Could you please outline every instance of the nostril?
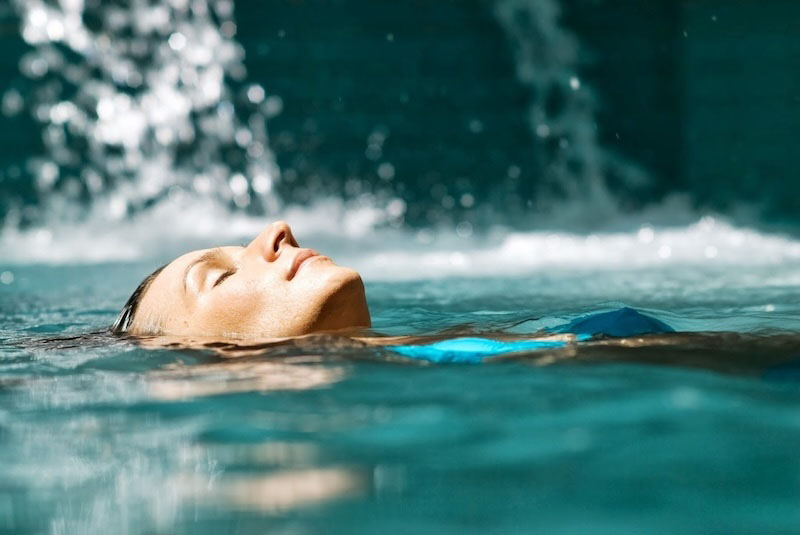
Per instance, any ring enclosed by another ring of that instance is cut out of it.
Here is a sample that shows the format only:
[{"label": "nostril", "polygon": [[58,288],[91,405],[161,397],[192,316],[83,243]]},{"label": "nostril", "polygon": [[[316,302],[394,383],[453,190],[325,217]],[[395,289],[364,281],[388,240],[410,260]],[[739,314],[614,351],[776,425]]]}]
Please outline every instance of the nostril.
[{"label": "nostril", "polygon": [[286,233],[282,230],[277,236],[273,244],[273,248],[274,252],[278,252],[280,244],[286,237]]}]

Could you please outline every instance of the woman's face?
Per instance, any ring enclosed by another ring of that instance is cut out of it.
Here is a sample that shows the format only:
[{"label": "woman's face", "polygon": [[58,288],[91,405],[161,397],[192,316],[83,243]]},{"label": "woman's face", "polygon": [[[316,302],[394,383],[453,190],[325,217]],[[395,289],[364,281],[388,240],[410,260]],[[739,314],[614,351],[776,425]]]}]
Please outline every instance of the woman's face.
[{"label": "woman's face", "polygon": [[300,248],[286,222],[275,222],[267,228],[248,245],[243,247],[224,247],[190,252],[172,261],[154,279],[142,297],[129,332],[136,334],[158,333],[165,334],[222,337],[260,336],[267,337],[295,336],[319,331],[371,326],[361,277],[355,270],[338,266],[329,258],[306,248]]}]

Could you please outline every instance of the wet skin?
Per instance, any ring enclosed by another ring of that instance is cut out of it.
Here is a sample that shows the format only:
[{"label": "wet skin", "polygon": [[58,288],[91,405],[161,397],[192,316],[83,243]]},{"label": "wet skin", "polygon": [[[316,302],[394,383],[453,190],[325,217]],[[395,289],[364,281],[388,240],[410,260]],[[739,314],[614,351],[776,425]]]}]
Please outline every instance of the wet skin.
[{"label": "wet skin", "polygon": [[331,259],[310,249],[299,247],[287,223],[280,221],[269,226],[245,247],[229,246],[190,252],[175,259],[156,276],[142,298],[129,332],[134,335],[152,334],[233,338],[297,336],[317,332],[369,327],[371,323],[362,281],[358,273],[352,269],[336,265]]}]

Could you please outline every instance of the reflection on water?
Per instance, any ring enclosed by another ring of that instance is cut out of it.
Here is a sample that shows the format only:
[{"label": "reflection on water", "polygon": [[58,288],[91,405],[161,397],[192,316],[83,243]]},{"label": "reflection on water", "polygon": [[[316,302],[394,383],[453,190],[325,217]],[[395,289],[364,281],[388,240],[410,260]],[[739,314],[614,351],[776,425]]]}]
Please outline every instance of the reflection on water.
[{"label": "reflection on water", "polygon": [[182,474],[167,482],[167,488],[178,495],[183,506],[198,503],[207,507],[238,511],[250,511],[265,514],[285,513],[294,509],[320,504],[349,497],[363,496],[371,487],[371,477],[367,471],[349,468],[331,467],[332,468],[288,470],[276,472],[265,475],[240,475],[226,476],[210,481],[206,478],[191,474]]},{"label": "reflection on water", "polygon": [[260,392],[317,388],[329,385],[342,379],[346,374],[342,367],[316,366],[261,361],[259,362],[227,362],[222,364],[186,367],[182,366],[154,373],[148,377],[148,391],[153,398],[161,400],[177,400],[231,393]]}]

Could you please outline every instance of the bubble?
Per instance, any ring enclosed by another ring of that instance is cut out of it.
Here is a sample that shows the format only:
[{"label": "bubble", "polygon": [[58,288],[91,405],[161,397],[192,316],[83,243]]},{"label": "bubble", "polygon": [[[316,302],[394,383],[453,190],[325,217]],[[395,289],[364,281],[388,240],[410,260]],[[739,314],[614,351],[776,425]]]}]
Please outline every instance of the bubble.
[{"label": "bubble", "polygon": [[271,95],[265,100],[264,105],[264,112],[268,118],[270,118],[280,114],[283,108],[283,102],[282,98],[276,95]]},{"label": "bubble", "polygon": [[251,132],[245,128],[241,128],[236,131],[234,138],[237,144],[241,147],[247,147],[252,141],[253,137]]},{"label": "bubble", "polygon": [[580,81],[577,77],[573,76],[572,76],[569,81],[569,86],[570,84],[571,89],[576,90],[580,89],[581,85]]},{"label": "bubble", "polygon": [[16,89],[8,89],[3,96],[2,101],[0,104],[3,114],[10,117],[19,114],[22,110],[24,105],[24,101],[21,94]]},{"label": "bubble", "polygon": [[231,17],[233,14],[233,10],[234,6],[232,0],[217,0],[215,4],[215,9],[218,15],[222,17]]},{"label": "bubble", "polygon": [[57,19],[52,19],[47,22],[46,31],[48,38],[52,41],[59,41],[63,39],[65,32],[63,23]]},{"label": "bubble", "polygon": [[21,61],[20,70],[27,76],[31,78],[40,78],[48,73],[48,64],[46,60],[40,56],[28,54]]},{"label": "bubble", "polygon": [[182,33],[178,32],[173,32],[168,39],[168,43],[171,49],[178,51],[182,50],[186,45],[187,39]]},{"label": "bubble", "polygon": [[238,173],[233,175],[230,179],[229,184],[231,191],[235,196],[240,196],[244,194],[248,191],[248,182],[244,175]]},{"label": "bubble", "polygon": [[221,33],[225,36],[231,38],[235,36],[237,32],[237,26],[234,22],[230,21],[224,21],[220,26]]},{"label": "bubble", "polygon": [[667,245],[663,245],[659,247],[658,252],[658,256],[663,259],[666,259],[672,256],[672,248]]},{"label": "bubble", "polygon": [[57,165],[49,161],[45,161],[40,164],[37,175],[37,186],[43,190],[47,190],[51,188],[56,181],[59,175],[59,169]]},{"label": "bubble", "polygon": [[460,203],[462,207],[467,208],[471,208],[474,204],[475,200],[473,195],[469,193],[465,193],[461,195],[460,199]]},{"label": "bubble", "polygon": [[5,285],[9,285],[13,283],[15,279],[13,272],[9,271],[3,271],[0,275],[0,283],[4,284]]},{"label": "bubble", "polygon": [[392,179],[395,175],[395,167],[390,163],[386,162],[379,165],[377,171],[378,176],[383,180],[387,181]]},{"label": "bubble", "polygon": [[406,208],[406,203],[402,199],[396,198],[387,203],[386,211],[389,216],[393,218],[398,218],[404,215]]},{"label": "bubble", "polygon": [[426,229],[421,229],[416,234],[416,239],[419,243],[426,244],[426,245],[431,244],[434,240],[434,235],[430,230]]},{"label": "bubble", "polygon": [[37,6],[31,9],[28,13],[28,21],[30,25],[37,27],[44,27],[46,24],[48,19],[48,15],[45,9],[41,7]]},{"label": "bubble", "polygon": [[383,153],[381,146],[377,144],[369,144],[365,150],[365,154],[366,158],[372,161],[376,161],[382,157]]},{"label": "bubble", "polygon": [[265,92],[262,86],[256,84],[252,84],[247,90],[247,97],[249,101],[255,104],[259,104],[264,100],[265,96]]},{"label": "bubble", "polygon": [[480,133],[484,130],[484,126],[483,122],[477,119],[473,119],[469,121],[468,127],[470,131],[474,134]]},{"label": "bubble", "polygon": [[268,176],[263,174],[259,174],[253,177],[252,183],[252,187],[255,192],[260,194],[264,194],[269,192],[272,188],[272,179]]},{"label": "bubble", "polygon": [[473,228],[471,223],[467,221],[461,221],[456,227],[456,233],[459,237],[463,238],[467,238],[471,236],[473,232]]},{"label": "bubble", "polygon": [[535,130],[538,137],[544,138],[549,137],[549,136],[551,132],[549,125],[542,123],[537,125]]}]

